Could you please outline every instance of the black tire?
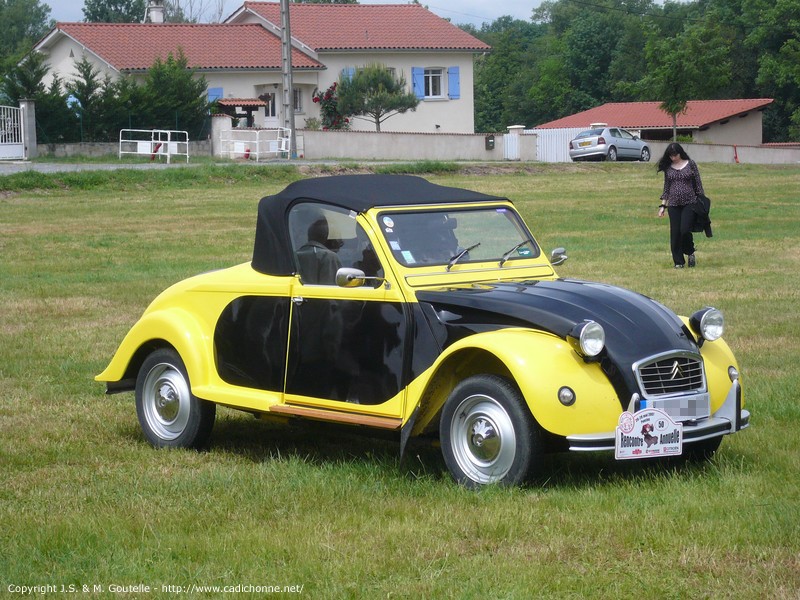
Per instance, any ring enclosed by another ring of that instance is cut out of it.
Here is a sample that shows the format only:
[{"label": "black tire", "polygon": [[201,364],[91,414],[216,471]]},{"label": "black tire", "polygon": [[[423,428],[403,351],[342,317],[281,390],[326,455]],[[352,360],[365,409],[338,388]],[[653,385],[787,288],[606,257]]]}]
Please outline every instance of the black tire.
[{"label": "black tire", "polygon": [[613,146],[611,146],[608,151],[606,158],[606,161],[611,162],[616,162],[618,157],[616,148]]},{"label": "black tire", "polygon": [[143,363],[138,373],[135,392],[137,416],[145,437],[154,447],[187,448],[201,449],[208,443],[215,420],[216,404],[197,398],[192,394],[189,380],[183,361],[173,349],[160,349],[150,354]]},{"label": "black tire", "polygon": [[643,147],[641,153],[641,161],[644,162],[649,162],[651,157],[651,155],[648,147]]},{"label": "black tire", "polygon": [[529,480],[539,463],[541,442],[537,426],[520,392],[512,382],[494,375],[477,375],[460,382],[451,393],[444,405],[440,422],[440,439],[444,461],[454,479],[460,484],[473,489],[492,484],[507,485],[517,485]]}]

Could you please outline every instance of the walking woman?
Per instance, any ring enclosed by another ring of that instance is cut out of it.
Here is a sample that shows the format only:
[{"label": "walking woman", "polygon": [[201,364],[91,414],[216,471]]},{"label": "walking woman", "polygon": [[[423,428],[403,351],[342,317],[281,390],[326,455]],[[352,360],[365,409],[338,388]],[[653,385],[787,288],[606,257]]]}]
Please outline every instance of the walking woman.
[{"label": "walking woman", "polygon": [[[670,143],[658,163],[656,172],[664,172],[664,187],[658,211],[658,217],[663,217],[667,212],[670,222],[670,247],[675,268],[683,268],[687,263],[690,268],[696,265],[695,249],[692,231],[695,217],[694,205],[697,201],[697,196],[704,193],[699,171],[696,162],[690,159],[680,144]],[[684,257],[688,256],[688,262]]]}]

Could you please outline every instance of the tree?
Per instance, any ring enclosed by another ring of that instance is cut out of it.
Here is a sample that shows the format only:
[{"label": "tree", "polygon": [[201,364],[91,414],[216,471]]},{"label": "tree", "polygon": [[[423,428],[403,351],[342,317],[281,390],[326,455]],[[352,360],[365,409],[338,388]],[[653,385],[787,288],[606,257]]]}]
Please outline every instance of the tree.
[{"label": "tree", "polygon": [[36,40],[41,38],[53,24],[50,18],[50,7],[42,4],[37,0],[0,0],[0,54],[0,77],[10,71],[25,55]]},{"label": "tree", "polygon": [[356,70],[351,77],[345,76],[341,77],[338,86],[339,110],[342,114],[371,119],[375,123],[376,131],[381,131],[381,123],[395,115],[415,110],[419,102],[416,96],[407,89],[404,77],[397,77],[384,65],[375,63]]},{"label": "tree", "polygon": [[641,90],[652,98],[661,101],[660,108],[672,116],[673,124],[673,141],[677,136],[677,116],[685,112],[688,100],[714,98],[718,89],[726,85],[730,77],[730,64],[728,42],[714,33],[710,28],[689,25],[675,38],[666,38],[654,37],[646,43],[646,53],[648,65],[648,74],[637,83]]},{"label": "tree", "polygon": [[16,104],[23,98],[31,99],[35,101],[37,117],[36,122],[38,140],[45,142],[69,142],[79,139],[76,114],[68,109],[66,95],[61,90],[61,82],[56,76],[47,89],[43,82],[48,70],[44,55],[37,53],[32,53],[8,71],[3,78],[0,88],[0,99],[3,103]]},{"label": "tree", "polygon": [[146,105],[139,108],[145,111],[151,123],[146,127],[189,131],[190,137],[197,137],[200,133],[208,115],[209,105],[207,99],[207,82],[204,76],[196,77],[195,70],[188,67],[188,60],[180,47],[176,57],[171,52],[165,60],[157,59],[148,71],[143,88]]},{"label": "tree", "polygon": [[85,21],[99,23],[136,23],[141,22],[145,14],[146,5],[144,0],[85,0],[83,11]]}]

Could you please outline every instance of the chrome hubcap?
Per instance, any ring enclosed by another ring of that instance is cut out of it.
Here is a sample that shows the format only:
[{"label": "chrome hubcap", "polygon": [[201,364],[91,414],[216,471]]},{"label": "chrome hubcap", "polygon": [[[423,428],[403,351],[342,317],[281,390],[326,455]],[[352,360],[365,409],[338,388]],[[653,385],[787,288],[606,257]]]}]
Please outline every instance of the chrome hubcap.
[{"label": "chrome hubcap", "polygon": [[153,367],[147,375],[143,389],[143,407],[145,420],[152,431],[159,437],[165,440],[174,440],[184,431],[189,419],[191,394],[189,388],[188,383],[181,373],[171,365],[166,363],[162,363]]},{"label": "chrome hubcap", "polygon": [[516,449],[515,432],[511,419],[503,407],[494,399],[485,395],[473,395],[464,399],[455,412],[450,427],[450,432],[453,454],[460,469],[473,481],[483,484],[493,483],[501,480],[509,471],[514,461]]}]

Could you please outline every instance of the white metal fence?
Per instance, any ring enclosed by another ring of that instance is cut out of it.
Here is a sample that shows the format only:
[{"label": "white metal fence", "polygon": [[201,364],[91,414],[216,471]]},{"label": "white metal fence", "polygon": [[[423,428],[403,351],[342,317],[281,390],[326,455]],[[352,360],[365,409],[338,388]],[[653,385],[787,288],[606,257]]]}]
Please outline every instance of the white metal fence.
[{"label": "white metal fence", "polygon": [[241,158],[258,161],[268,158],[282,157],[291,153],[291,129],[279,127],[274,129],[239,129],[235,128],[224,132],[220,140],[222,148],[221,154],[230,158]]},{"label": "white metal fence", "polygon": [[579,133],[587,128],[565,128],[563,129],[536,129],[526,130],[522,133],[526,135],[532,134],[536,134],[537,138],[537,160],[544,162],[570,162],[569,151],[569,142]]},{"label": "white metal fence", "polygon": [[26,158],[25,151],[23,122],[22,117],[22,109],[8,106],[0,106],[0,160],[22,160]]},{"label": "white metal fence", "polygon": [[119,155],[120,159],[124,154],[130,154],[142,156],[149,156],[151,160],[166,158],[168,164],[173,156],[186,156],[186,162],[189,162],[189,145],[188,132],[172,130],[155,130],[121,129],[119,140]]}]

